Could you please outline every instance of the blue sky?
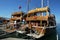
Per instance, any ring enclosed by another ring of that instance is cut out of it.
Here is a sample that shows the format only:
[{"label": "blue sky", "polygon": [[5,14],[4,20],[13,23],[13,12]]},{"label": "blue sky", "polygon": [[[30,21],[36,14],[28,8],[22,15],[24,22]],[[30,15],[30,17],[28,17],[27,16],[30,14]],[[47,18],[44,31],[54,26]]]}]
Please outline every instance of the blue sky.
[{"label": "blue sky", "polygon": [[[10,18],[12,13],[15,12],[19,11],[18,7],[21,6],[22,7],[21,10],[25,12],[27,12],[27,0],[0,0],[0,16]],[[60,0],[48,0],[50,1],[49,6],[51,10],[51,13],[54,14],[55,14],[57,23],[60,23]],[[41,0],[31,0],[30,3],[29,9],[31,10],[32,9],[41,7]],[[46,5],[46,0],[44,0],[44,5]]]}]

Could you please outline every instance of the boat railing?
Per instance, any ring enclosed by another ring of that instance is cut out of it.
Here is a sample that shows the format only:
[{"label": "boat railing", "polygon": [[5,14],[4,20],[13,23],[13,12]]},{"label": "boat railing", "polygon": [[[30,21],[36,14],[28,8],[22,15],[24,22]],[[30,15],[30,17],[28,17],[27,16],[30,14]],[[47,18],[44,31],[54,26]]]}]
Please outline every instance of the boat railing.
[{"label": "boat railing", "polygon": [[44,26],[41,31],[40,33],[41,35],[46,28],[45,23]]}]

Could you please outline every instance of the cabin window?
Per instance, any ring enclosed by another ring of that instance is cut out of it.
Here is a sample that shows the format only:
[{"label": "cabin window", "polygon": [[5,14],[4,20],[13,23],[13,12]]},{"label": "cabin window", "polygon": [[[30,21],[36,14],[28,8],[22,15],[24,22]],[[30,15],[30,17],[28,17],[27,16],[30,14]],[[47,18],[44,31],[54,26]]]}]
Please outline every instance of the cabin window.
[{"label": "cabin window", "polygon": [[33,14],[29,16],[34,16],[34,14]]},{"label": "cabin window", "polygon": [[44,12],[43,11],[42,16],[46,16],[46,12]]},{"label": "cabin window", "polygon": [[54,22],[49,22],[49,26],[54,26]]},{"label": "cabin window", "polygon": [[47,25],[47,21],[42,21],[42,26],[46,26]]},{"label": "cabin window", "polygon": [[12,18],[16,17],[18,16],[12,16]]},{"label": "cabin window", "polygon": [[40,26],[40,21],[31,21],[32,26]]},{"label": "cabin window", "polygon": [[37,13],[36,16],[40,16],[41,14],[42,13]]},{"label": "cabin window", "polygon": [[32,21],[30,22],[32,26],[44,26],[42,27],[47,26],[47,21],[42,21],[42,23],[41,25],[41,21],[37,21],[39,20],[35,21]]},{"label": "cabin window", "polygon": [[29,15],[32,16],[34,16],[34,14]]},{"label": "cabin window", "polygon": [[22,15],[17,15],[17,17],[20,17]]},{"label": "cabin window", "polygon": [[17,22],[20,22],[20,20],[17,20]]},{"label": "cabin window", "polygon": [[41,16],[43,14],[40,12],[34,14],[37,16]]}]

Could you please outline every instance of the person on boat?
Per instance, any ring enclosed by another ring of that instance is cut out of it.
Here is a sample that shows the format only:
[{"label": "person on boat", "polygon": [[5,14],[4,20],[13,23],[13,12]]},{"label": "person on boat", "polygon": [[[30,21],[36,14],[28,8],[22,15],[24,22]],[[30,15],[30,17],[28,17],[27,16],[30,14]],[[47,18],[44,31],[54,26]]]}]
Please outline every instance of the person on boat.
[{"label": "person on boat", "polygon": [[15,20],[14,23],[14,28],[17,28],[17,25],[15,24],[17,24]]}]

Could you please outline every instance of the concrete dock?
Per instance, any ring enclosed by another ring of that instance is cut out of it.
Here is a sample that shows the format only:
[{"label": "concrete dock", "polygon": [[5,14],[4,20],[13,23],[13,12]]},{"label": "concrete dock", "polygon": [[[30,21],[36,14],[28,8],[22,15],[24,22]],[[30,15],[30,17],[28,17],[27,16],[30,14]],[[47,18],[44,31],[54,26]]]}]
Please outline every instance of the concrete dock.
[{"label": "concrete dock", "polygon": [[3,40],[34,40],[32,39],[27,39],[15,38],[6,38],[4,39],[0,39]]}]

